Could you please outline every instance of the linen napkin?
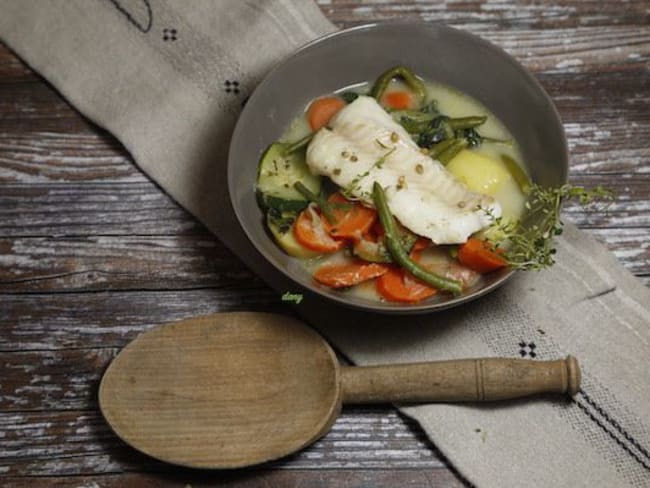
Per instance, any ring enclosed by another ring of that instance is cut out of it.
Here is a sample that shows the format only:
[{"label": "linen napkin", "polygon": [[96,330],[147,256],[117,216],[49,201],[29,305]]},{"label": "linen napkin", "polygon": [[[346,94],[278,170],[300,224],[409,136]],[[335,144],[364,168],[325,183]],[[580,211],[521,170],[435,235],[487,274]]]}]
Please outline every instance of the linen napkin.
[{"label": "linen napkin", "polygon": [[[482,487],[525,486],[650,486],[649,366],[650,293],[595,240],[569,225],[559,242],[558,262],[552,270],[536,273],[521,273],[500,290],[472,304],[443,313],[413,317],[373,316],[339,308],[309,294],[298,310],[340,350],[358,364],[419,361],[496,355],[545,359],[574,354],[582,361],[583,387],[574,401],[536,399],[489,405],[431,405],[405,407],[401,410],[418,421],[439,449],[470,482]],[[234,217],[226,189],[226,160],[229,137],[243,102],[268,69],[300,45],[334,29],[310,0],[39,0],[0,0],[0,38],[55,86],[82,113],[117,136],[147,174],[210,229],[246,263],[281,293],[293,286],[263,260],[246,239]]]}]

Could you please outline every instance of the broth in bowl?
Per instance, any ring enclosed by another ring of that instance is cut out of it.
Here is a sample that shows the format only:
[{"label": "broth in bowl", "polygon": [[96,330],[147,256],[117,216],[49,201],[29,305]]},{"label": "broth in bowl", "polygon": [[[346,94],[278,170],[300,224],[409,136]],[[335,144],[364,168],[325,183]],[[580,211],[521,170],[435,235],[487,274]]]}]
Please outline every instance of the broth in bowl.
[{"label": "broth in bowl", "polygon": [[421,79],[404,66],[390,69],[373,82],[359,84],[317,97],[295,116],[281,137],[267,149],[260,160],[256,188],[267,231],[284,253],[295,258],[319,286],[337,290],[342,294],[383,302],[419,303],[439,293],[461,294],[482,287],[485,276],[509,266],[503,254],[508,245],[502,230],[520,219],[531,184],[516,141],[495,115],[473,98],[443,84]]}]

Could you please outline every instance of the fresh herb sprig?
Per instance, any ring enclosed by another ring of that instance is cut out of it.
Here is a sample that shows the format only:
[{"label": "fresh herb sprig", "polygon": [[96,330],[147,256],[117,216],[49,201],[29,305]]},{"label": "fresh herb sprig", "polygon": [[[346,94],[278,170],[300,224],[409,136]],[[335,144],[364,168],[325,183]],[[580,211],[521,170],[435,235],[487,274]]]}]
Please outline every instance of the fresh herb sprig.
[{"label": "fresh herb sprig", "polygon": [[613,199],[612,192],[600,186],[592,189],[566,184],[559,187],[546,188],[534,183],[530,188],[526,203],[524,216],[521,221],[508,222],[501,217],[495,218],[492,226],[486,233],[491,236],[492,244],[501,254],[511,268],[525,270],[540,270],[551,266],[555,263],[554,256],[556,252],[553,238],[563,233],[563,224],[560,214],[562,203],[569,200],[574,200],[584,206],[596,201],[602,202]]}]

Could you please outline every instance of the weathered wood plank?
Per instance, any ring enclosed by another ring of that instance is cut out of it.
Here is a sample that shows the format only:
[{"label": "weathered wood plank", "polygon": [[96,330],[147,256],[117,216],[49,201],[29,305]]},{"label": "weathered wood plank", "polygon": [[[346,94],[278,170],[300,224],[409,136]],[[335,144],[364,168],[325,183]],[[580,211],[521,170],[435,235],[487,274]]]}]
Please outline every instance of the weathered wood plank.
[{"label": "weathered wood plank", "polygon": [[73,478],[45,477],[39,478],[7,478],[5,488],[183,488],[208,488],[212,487],[231,488],[309,488],[386,487],[405,486],[423,488],[451,488],[467,486],[450,471],[442,468],[427,469],[371,470],[366,469],[338,471],[288,470],[266,469],[242,470],[229,472],[213,471],[204,473],[182,470],[178,472],[142,473],[128,473],[116,475],[92,476],[77,476]]},{"label": "weathered wood plank", "polygon": [[226,311],[249,310],[288,313],[290,309],[282,303],[280,297],[268,288],[256,285],[252,280],[244,280],[236,285],[221,289],[213,288],[177,291],[144,291],[31,294],[12,294],[0,295],[0,351],[105,347],[123,347],[139,333],[155,325],[200,315]]},{"label": "weathered wood plank", "polygon": [[0,132],[0,183],[31,183],[88,181],[97,182],[139,182],[148,181],[147,177],[136,167],[122,146],[108,133],[97,130],[88,133],[66,132],[27,132],[16,130],[14,131]]},{"label": "weathered wood plank", "polygon": [[0,133],[19,129],[27,131],[34,130],[45,132],[50,131],[54,132],[60,131],[63,126],[68,133],[96,131],[95,126],[77,112],[50,86],[42,82],[33,83],[7,83],[1,85],[0,96]]},{"label": "weathered wood plank", "polygon": [[409,0],[395,1],[367,0],[362,3],[354,0],[316,0],[324,14],[333,22],[341,26],[357,25],[363,23],[404,18],[408,19],[450,23],[489,30],[511,30],[519,26],[541,29],[560,28],[569,30],[581,26],[644,25],[648,22],[647,4],[642,0],[626,1],[624,9],[619,3],[613,2],[606,4],[597,0],[552,0],[541,3],[533,0],[498,0],[487,2],[477,0],[429,2]]},{"label": "weathered wood plank", "polygon": [[100,290],[182,289],[202,287],[232,288],[243,282],[249,282],[251,286],[262,286],[262,281],[242,265],[238,258],[228,250],[212,235],[199,236],[137,237],[120,236],[65,238],[0,239],[0,292],[43,291]]},{"label": "weathered wood plank", "polygon": [[8,185],[0,186],[0,236],[81,236],[104,235],[148,235],[155,236],[166,235],[207,234],[207,230],[152,182],[148,180],[142,183],[122,184],[85,183]]},{"label": "weathered wood plank", "polygon": [[0,84],[22,82],[33,82],[39,80],[38,76],[19,59],[13,54],[7,46],[0,42]]},{"label": "weathered wood plank", "polygon": [[[0,431],[5,433],[0,449],[0,472],[7,476],[34,476],[114,473],[139,470],[165,470],[164,464],[149,458],[124,445],[112,432],[97,411],[50,411],[46,412],[20,412],[0,413]],[[417,427],[414,422],[399,415],[389,406],[373,408],[346,408],[327,435],[308,448],[288,458],[271,464],[270,466],[285,469],[305,469],[424,468],[435,469],[445,466],[433,453],[431,444],[423,434],[416,433]]]},{"label": "weathered wood plank", "polygon": [[97,410],[97,388],[104,370],[120,350],[120,348],[69,349],[44,351],[0,352],[0,412],[84,410]]},{"label": "weathered wood plank", "polygon": [[180,234],[189,229],[197,231],[199,227],[186,212],[177,205],[152,182],[148,181],[143,183],[127,184],[80,184],[48,185],[36,184],[3,186],[0,195],[0,235],[90,235],[98,233],[108,235],[118,233],[156,235],[164,234],[169,235]]}]

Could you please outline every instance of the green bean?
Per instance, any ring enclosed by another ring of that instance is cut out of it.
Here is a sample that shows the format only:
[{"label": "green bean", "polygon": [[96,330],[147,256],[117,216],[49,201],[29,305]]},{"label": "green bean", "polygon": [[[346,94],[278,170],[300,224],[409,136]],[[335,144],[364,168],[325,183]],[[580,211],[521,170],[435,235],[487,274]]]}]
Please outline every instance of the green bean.
[{"label": "green bean", "polygon": [[298,181],[294,183],[294,188],[300,193],[308,200],[316,204],[320,209],[330,224],[334,224],[336,222],[336,218],[331,207],[325,198],[324,199],[321,195],[317,195],[310,190],[309,190],[302,182]]},{"label": "green bean", "polygon": [[513,147],[513,140],[511,139],[499,139],[480,135],[481,138],[483,142],[487,142],[506,145],[510,147]]},{"label": "green bean", "polygon": [[437,289],[451,292],[457,294],[462,293],[462,285],[460,281],[450,279],[433,273],[420,266],[410,258],[401,245],[397,228],[395,221],[388,207],[383,189],[379,183],[375,182],[373,186],[373,200],[385,233],[385,243],[391,255],[395,261],[414,276]]},{"label": "green bean", "polygon": [[393,119],[405,128],[410,134],[416,134],[424,131],[428,128],[431,121],[435,118],[435,114],[429,114],[417,111],[409,110],[399,110],[391,113]]},{"label": "green bean", "polygon": [[442,153],[453,144],[458,140],[453,138],[451,139],[446,139],[433,146],[429,152],[429,156],[434,159],[437,159],[440,154]]},{"label": "green bean", "polygon": [[455,136],[455,132],[450,123],[448,118],[442,118],[440,122],[440,127],[444,130],[446,139],[447,138],[454,138]]},{"label": "green bean", "polygon": [[446,166],[458,153],[468,145],[468,142],[464,139],[456,139],[452,145],[451,145],[440,154],[439,154],[437,158],[442,164]]},{"label": "green bean", "polygon": [[401,78],[416,95],[423,101],[426,97],[425,88],[423,82],[409,69],[403,66],[396,66],[383,73],[375,82],[370,92],[370,95],[379,101],[386,90],[390,81],[394,78]]},{"label": "green bean", "polygon": [[530,192],[531,188],[531,181],[529,177],[520,165],[512,158],[502,153],[501,158],[502,161],[513,178],[518,185],[524,195],[526,195]]},{"label": "green bean", "polygon": [[[434,115],[423,114],[419,112],[413,112],[418,115],[413,116],[409,114],[403,113],[399,114],[399,118],[397,122],[403,127],[405,128],[407,133],[414,134],[418,134],[425,131],[429,126],[430,123],[433,119]],[[396,113],[394,111],[393,115]]]},{"label": "green bean", "polygon": [[456,130],[463,129],[468,129],[477,127],[481,125],[486,122],[488,116],[467,116],[469,117],[453,118],[449,118],[448,122],[452,129]]},{"label": "green bean", "polygon": [[429,123],[435,118],[437,114],[427,113],[421,111],[404,109],[405,110],[396,110],[391,112],[392,118],[399,120],[399,118],[404,117],[408,118],[416,122]]},{"label": "green bean", "polygon": [[285,149],[284,154],[287,155],[291,154],[296,151],[308,145],[315,133],[311,133],[306,136],[293,143],[290,143]]}]

